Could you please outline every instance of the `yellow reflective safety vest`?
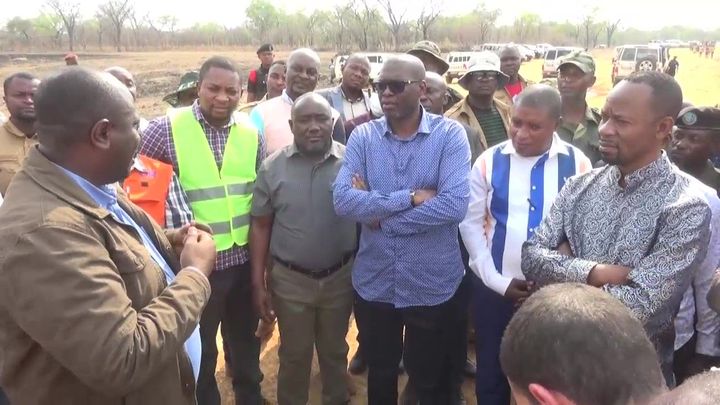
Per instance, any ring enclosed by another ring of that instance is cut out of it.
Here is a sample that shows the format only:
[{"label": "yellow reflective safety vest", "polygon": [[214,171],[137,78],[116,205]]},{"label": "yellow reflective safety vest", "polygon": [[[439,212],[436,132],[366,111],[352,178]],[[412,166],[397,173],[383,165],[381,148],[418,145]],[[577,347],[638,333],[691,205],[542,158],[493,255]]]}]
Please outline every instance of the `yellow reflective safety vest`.
[{"label": "yellow reflective safety vest", "polygon": [[172,110],[170,118],[173,141],[176,151],[180,182],[186,194],[195,219],[199,223],[205,223],[212,229],[217,251],[229,250],[233,245],[243,246],[248,243],[251,204],[254,184],[256,177],[256,165],[258,145],[258,134],[246,114],[236,113],[234,123],[231,127],[225,148],[222,164],[219,170],[206,135],[193,113],[191,106]]}]

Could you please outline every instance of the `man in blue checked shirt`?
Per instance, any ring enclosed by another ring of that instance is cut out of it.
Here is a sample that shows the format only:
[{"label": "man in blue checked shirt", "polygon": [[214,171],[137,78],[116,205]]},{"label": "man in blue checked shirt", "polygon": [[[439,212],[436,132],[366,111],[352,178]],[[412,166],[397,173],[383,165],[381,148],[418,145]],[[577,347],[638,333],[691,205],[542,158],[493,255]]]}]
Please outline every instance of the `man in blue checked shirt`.
[{"label": "man in blue checked shirt", "polygon": [[[469,195],[468,179],[470,150],[464,129],[458,123],[424,111],[420,105],[420,97],[426,92],[425,69],[420,60],[410,55],[391,57],[385,62],[375,84],[385,116],[357,127],[347,146],[345,160],[334,185],[334,204],[336,213],[362,223],[360,246],[353,269],[353,284],[357,294],[356,317],[363,335],[368,365],[368,400],[370,404],[397,404],[397,365],[404,352],[404,364],[421,403],[448,404],[451,396],[450,348],[459,330],[460,313],[467,310],[459,302],[457,291],[464,273],[458,241],[458,224],[465,216]],[[405,326],[405,342],[403,351],[403,326]]]}]

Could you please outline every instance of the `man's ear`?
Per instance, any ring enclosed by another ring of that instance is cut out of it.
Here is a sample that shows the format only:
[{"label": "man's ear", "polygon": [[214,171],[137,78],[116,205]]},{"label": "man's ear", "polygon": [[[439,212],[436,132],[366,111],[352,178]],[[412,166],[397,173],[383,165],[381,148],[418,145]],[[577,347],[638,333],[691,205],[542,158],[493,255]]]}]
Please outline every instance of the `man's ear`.
[{"label": "man's ear", "polygon": [[674,125],[675,125],[675,120],[672,116],[667,116],[662,118],[658,124],[658,131],[656,137],[660,140],[664,141],[671,138]]},{"label": "man's ear", "polygon": [[110,132],[112,128],[112,125],[108,119],[102,119],[93,125],[90,130],[90,141],[93,146],[97,148],[106,150],[110,148]]},{"label": "man's ear", "polygon": [[528,390],[537,403],[541,405],[575,405],[574,401],[571,400],[561,393],[554,391],[548,389],[539,384],[533,383],[528,386]]}]

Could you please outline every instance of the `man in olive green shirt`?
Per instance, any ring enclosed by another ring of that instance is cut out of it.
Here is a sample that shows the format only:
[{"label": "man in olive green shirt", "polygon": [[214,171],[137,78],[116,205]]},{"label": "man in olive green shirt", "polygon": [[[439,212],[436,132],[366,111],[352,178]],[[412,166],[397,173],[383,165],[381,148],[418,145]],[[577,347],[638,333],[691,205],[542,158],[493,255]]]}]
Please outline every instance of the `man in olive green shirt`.
[{"label": "man in olive green shirt", "polygon": [[29,73],[20,72],[5,78],[3,85],[4,95],[3,99],[10,114],[9,119],[0,126],[0,193],[5,194],[12,178],[20,169],[22,163],[32,147],[37,143],[35,136],[35,110],[33,98],[40,81]]},{"label": "man in olive green shirt", "polygon": [[[356,228],[353,222],[337,216],[333,206],[332,185],[342,164],[346,147],[332,140],[333,120],[331,107],[323,97],[314,93],[307,93],[296,100],[292,108],[290,125],[295,141],[267,158],[258,171],[251,210],[250,247],[254,305],[265,322],[271,322],[277,314],[280,335],[279,366],[277,389],[278,403],[284,405],[307,405],[313,349],[317,347],[323,390],[323,404],[343,404],[349,401],[346,373],[348,348],[345,338],[347,333],[354,295],[351,279],[351,270],[356,244]],[[274,258],[272,270],[265,274],[270,255]]]},{"label": "man in olive green shirt", "polygon": [[591,54],[585,51],[575,51],[562,58],[559,63],[557,84],[561,95],[562,103],[561,121],[557,131],[561,139],[579,148],[590,160],[593,165],[597,164],[601,159],[599,148],[599,135],[598,128],[601,120],[601,116],[598,110],[588,106],[586,100],[587,92],[596,82],[594,60]]}]

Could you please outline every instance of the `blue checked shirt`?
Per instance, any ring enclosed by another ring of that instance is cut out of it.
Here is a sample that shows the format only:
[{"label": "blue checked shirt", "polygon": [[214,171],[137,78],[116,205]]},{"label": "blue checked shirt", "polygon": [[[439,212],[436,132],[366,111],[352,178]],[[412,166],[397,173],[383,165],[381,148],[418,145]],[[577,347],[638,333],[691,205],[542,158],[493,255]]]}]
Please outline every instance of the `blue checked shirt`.
[{"label": "blue checked shirt", "polygon": [[[390,303],[396,307],[433,306],[447,301],[454,295],[464,274],[458,241],[458,224],[465,216],[469,198],[468,176],[470,165],[470,150],[465,131],[458,122],[423,111],[417,133],[408,139],[401,139],[392,133],[384,117],[356,127],[347,145],[345,159],[334,185],[334,206],[338,215],[350,218],[362,224],[360,245],[353,269],[353,285],[362,298],[368,301]],[[413,209],[411,203],[411,192],[418,189],[435,189],[438,195]],[[353,174],[359,174],[365,181],[370,191],[357,190],[352,187],[351,181]],[[377,221],[381,224],[379,229],[368,225]]]}]

